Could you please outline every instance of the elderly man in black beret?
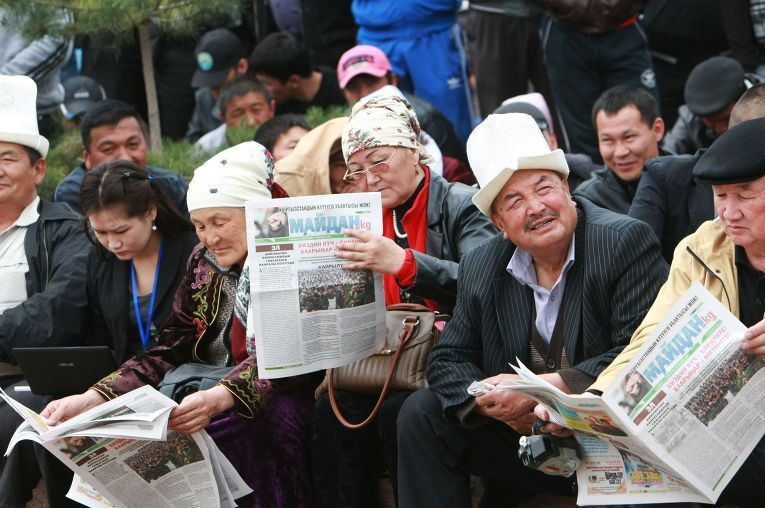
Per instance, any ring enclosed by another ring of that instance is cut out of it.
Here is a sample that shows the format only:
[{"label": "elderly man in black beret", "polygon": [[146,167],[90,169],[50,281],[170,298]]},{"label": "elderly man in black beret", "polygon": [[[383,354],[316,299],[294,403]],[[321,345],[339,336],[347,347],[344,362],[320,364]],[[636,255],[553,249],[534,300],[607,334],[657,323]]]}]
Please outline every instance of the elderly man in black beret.
[{"label": "elderly man in black beret", "polygon": [[[625,349],[599,376],[589,391],[602,393],[618,378],[673,305],[695,281],[699,282],[748,327],[741,347],[746,352],[765,359],[765,209],[765,145],[762,141],[765,134],[765,117],[735,125],[716,140],[701,158],[693,170],[697,182],[712,186],[717,217],[702,224],[697,231],[681,241],[675,251],[668,279],[659,292],[655,301]],[[719,498],[718,503],[742,506],[762,506],[761,492],[765,481],[765,438],[760,441]],[[561,429],[549,423],[541,430],[562,434]],[[547,419],[543,408],[537,407],[535,411],[540,418]]]},{"label": "elderly man in black beret", "polygon": [[757,76],[746,72],[739,62],[730,57],[715,56],[700,63],[691,71],[686,82],[684,93],[685,104],[679,108],[677,121],[664,138],[662,146],[666,151],[677,154],[693,154],[699,149],[709,147],[714,140],[728,129],[731,112],[736,102],[747,89],[760,80]]}]

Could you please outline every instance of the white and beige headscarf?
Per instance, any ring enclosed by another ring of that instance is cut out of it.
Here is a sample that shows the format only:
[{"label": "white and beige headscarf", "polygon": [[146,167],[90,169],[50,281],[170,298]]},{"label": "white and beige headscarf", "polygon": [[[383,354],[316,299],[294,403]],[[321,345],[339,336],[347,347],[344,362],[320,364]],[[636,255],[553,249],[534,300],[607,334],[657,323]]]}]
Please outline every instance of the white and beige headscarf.
[{"label": "white and beige headscarf", "polygon": [[342,139],[343,154],[347,165],[349,159],[354,153],[367,148],[382,146],[397,146],[415,149],[419,152],[420,162],[427,165],[433,162],[432,157],[419,141],[421,129],[415,113],[410,104],[406,99],[396,96],[373,96],[361,100],[353,107],[349,121],[343,132]]}]

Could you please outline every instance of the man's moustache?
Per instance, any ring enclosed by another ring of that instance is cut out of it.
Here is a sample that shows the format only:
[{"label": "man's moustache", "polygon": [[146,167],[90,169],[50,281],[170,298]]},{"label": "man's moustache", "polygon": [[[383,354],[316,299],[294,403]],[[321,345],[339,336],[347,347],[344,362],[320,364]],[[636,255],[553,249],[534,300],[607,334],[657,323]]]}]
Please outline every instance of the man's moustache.
[{"label": "man's moustache", "polygon": [[555,218],[559,217],[559,213],[548,209],[539,214],[531,216],[528,221],[524,225],[524,232],[528,232],[530,230],[534,223],[546,217]]}]

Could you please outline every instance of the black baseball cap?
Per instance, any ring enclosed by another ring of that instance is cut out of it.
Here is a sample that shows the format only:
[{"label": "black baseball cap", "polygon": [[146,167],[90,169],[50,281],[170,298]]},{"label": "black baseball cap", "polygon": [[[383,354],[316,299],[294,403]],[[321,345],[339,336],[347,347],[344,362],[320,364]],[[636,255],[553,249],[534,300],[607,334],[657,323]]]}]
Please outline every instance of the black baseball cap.
[{"label": "black baseball cap", "polygon": [[199,41],[195,49],[195,55],[197,63],[197,68],[191,82],[191,87],[211,87],[219,85],[224,81],[230,69],[236,65],[239,60],[245,56],[244,48],[235,34],[226,28],[218,28],[205,33]]},{"label": "black baseball cap", "polygon": [[60,106],[62,112],[66,118],[70,120],[87,112],[96,103],[107,98],[104,89],[98,82],[91,78],[86,76],[74,76],[65,80],[62,84],[65,93],[63,102]]}]

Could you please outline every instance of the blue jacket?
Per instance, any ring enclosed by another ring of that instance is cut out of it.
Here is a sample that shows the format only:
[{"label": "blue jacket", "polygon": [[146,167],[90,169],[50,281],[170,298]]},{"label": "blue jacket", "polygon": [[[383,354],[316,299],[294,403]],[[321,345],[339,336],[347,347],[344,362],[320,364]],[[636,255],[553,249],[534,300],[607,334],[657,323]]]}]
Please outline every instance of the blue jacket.
[{"label": "blue jacket", "polygon": [[352,11],[359,28],[358,41],[399,39],[400,38],[416,38],[432,32],[438,32],[450,29],[456,22],[456,13],[461,4],[461,0],[353,0]]},{"label": "blue jacket", "polygon": [[[186,183],[181,176],[168,170],[149,166],[147,166],[147,170],[150,175],[155,178],[183,214],[188,215],[188,210],[186,200],[186,195],[188,187]],[[83,214],[80,205],[80,191],[86,170],[83,162],[75,168],[59,183],[54,192],[53,201],[67,203],[76,213]]]}]

